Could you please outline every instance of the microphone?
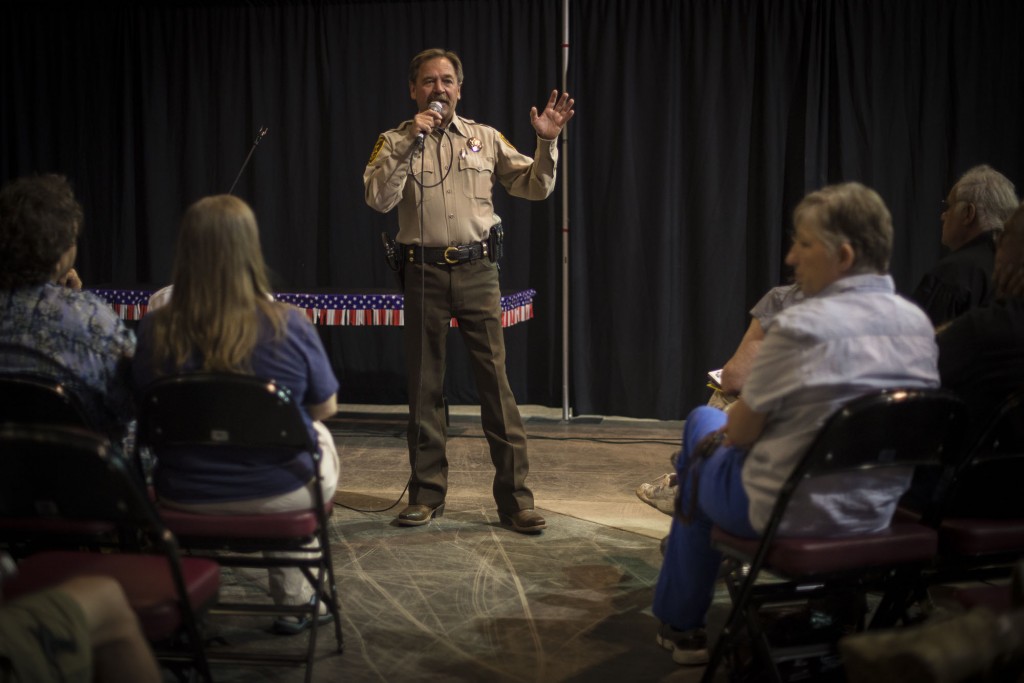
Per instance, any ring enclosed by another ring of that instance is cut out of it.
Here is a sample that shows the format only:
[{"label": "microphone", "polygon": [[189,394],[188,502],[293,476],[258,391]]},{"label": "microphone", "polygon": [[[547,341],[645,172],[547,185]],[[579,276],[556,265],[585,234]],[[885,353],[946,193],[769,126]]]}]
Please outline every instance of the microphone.
[{"label": "microphone", "polygon": [[238,173],[227,194],[232,195],[235,187],[251,158],[256,148],[267,134],[269,130],[265,127],[261,127],[257,132],[254,140],[248,154],[245,159]]},{"label": "microphone", "polygon": [[[443,116],[445,104],[438,100],[436,100],[429,103],[428,109],[432,110]],[[426,133],[420,132],[417,136],[416,140],[418,146],[422,147],[425,141]]]}]

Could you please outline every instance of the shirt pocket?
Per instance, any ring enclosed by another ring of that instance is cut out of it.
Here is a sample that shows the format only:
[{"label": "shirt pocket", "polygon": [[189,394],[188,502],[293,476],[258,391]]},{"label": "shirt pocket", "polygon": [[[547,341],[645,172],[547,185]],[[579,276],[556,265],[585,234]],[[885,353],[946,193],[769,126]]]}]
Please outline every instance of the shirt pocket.
[{"label": "shirt pocket", "polygon": [[411,175],[419,184],[430,185],[436,181],[436,160],[431,158],[429,154],[425,155],[421,153],[411,160]]},{"label": "shirt pocket", "polygon": [[490,199],[492,194],[494,159],[478,153],[468,153],[464,158],[460,158],[458,167],[462,189],[466,197],[474,199]]},{"label": "shirt pocket", "polygon": [[435,185],[437,181],[436,165],[436,161],[429,156],[421,153],[411,161],[411,166],[410,177],[407,183],[407,191],[410,184],[414,186],[417,199],[417,206],[421,205],[425,196],[423,189],[429,188]]}]

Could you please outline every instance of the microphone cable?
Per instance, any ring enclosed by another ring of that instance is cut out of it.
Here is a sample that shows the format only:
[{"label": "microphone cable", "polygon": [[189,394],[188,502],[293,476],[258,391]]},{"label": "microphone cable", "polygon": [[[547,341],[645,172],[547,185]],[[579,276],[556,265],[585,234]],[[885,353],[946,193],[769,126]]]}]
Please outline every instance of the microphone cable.
[{"label": "microphone cable", "polygon": [[[437,152],[438,168],[442,168],[443,162],[442,153],[444,140],[447,140],[451,154],[443,173],[437,182],[428,185],[422,180],[425,170],[426,142],[419,148],[420,154],[420,178],[415,175],[414,159],[415,155],[411,155],[409,159],[409,175],[415,184],[423,190],[440,186],[447,178],[450,173],[454,159],[454,149],[450,134],[443,127],[438,129],[441,134],[437,144]],[[419,218],[419,228],[422,248],[423,228],[423,204],[425,200],[425,195],[421,194]]]},{"label": "microphone cable", "polygon": [[439,129],[442,134],[437,143],[437,168],[440,169],[443,162],[442,155],[445,138],[451,151],[448,165],[437,182],[428,185],[424,182],[427,147],[425,139],[420,149],[420,177],[414,174],[414,155],[409,158],[410,170],[409,175],[420,189],[420,199],[418,215],[420,282],[419,316],[420,320],[419,343],[419,369],[417,381],[415,422],[416,426],[415,447],[411,453],[411,468],[410,477],[405,486],[406,491],[411,484],[419,453],[422,430],[422,409],[423,367],[425,351],[425,275],[426,271],[424,234],[426,190],[443,185],[449,174],[454,160],[454,149],[449,133],[443,127]]},{"label": "microphone cable", "polygon": [[[425,275],[426,269],[424,239],[424,217],[426,197],[426,190],[442,185],[450,173],[454,159],[454,147],[449,133],[443,128],[439,128],[441,136],[437,143],[438,169],[443,165],[442,155],[443,143],[447,138],[450,155],[447,167],[437,182],[430,184],[422,182],[425,171],[426,143],[419,147],[420,155],[420,176],[416,177],[414,163],[416,154],[409,156],[409,176],[420,189],[420,198],[418,215],[419,251],[419,263],[421,267],[420,281],[420,298],[419,302],[420,320],[419,349],[420,353],[419,368],[416,392],[416,408],[415,412],[416,434],[410,460],[411,472],[402,490],[395,501],[385,508],[372,510],[357,508],[335,501],[335,505],[359,512],[387,512],[399,504],[410,486],[415,470],[422,430],[421,415],[422,406],[423,370],[425,326]],[[403,293],[404,306],[407,311],[409,302]]]}]

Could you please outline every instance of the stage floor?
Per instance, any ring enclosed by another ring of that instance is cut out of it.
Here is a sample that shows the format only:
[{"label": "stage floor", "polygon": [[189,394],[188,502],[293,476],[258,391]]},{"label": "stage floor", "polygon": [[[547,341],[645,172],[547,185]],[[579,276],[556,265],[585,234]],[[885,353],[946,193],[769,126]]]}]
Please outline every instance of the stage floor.
[{"label": "stage floor", "polygon": [[[680,667],[655,642],[656,622],[649,609],[661,559],[658,541],[668,533],[670,518],[637,500],[635,487],[668,471],[670,455],[677,449],[682,423],[586,417],[563,424],[560,409],[522,407],[530,440],[530,485],[549,527],[537,537],[518,534],[500,526],[490,491],[492,470],[476,407],[452,409],[449,446],[450,486],[445,515],[423,527],[405,528],[393,524],[408,473],[405,439],[406,407],[345,406],[328,424],[338,445],[343,471],[332,523],[333,554],[342,603],[345,653],[335,655],[332,627],[320,630],[315,682],[413,681],[697,681],[702,668]],[[263,650],[301,649],[307,638],[270,635],[264,623],[251,619],[213,623],[211,631],[234,645]],[[302,669],[273,667],[248,668],[215,666],[217,681],[302,681]],[[265,574],[225,572],[225,595],[265,591]]]},{"label": "stage floor", "polygon": [[[499,525],[490,490],[493,474],[476,407],[453,407],[449,435],[450,487],[444,516],[422,527],[401,528],[392,521],[404,504],[408,469],[405,439],[407,408],[345,405],[328,423],[340,453],[342,478],[331,523],[332,552],[342,604],[344,654],[336,655],[333,626],[320,628],[314,682],[460,682],[511,683],[696,682],[704,667],[680,667],[655,642],[657,622],[649,609],[661,562],[659,540],[669,532],[670,518],[636,499],[635,487],[666,472],[684,423],[592,417],[561,422],[561,409],[521,407],[530,440],[530,485],[549,527],[537,536],[519,535]],[[304,652],[307,637],[271,635],[268,617],[221,618],[209,622],[210,653],[226,646],[254,652]],[[233,683],[297,683],[304,678],[300,667],[249,667],[217,665],[213,669],[215,680]],[[227,599],[264,598],[268,589],[265,571],[224,570],[221,595]],[[708,632],[713,642],[726,618],[730,602],[721,582],[708,615]],[[963,611],[947,600],[946,615]],[[715,681],[727,681],[726,667],[721,667]],[[877,604],[877,596],[869,595],[869,606]],[[165,670],[166,683],[177,680]]]}]

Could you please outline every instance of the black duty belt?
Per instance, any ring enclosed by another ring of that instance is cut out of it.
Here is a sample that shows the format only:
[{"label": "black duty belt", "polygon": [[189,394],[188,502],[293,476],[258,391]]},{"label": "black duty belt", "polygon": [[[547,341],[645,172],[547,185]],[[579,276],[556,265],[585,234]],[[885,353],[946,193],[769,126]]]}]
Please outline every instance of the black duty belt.
[{"label": "black duty belt", "polygon": [[408,263],[426,263],[436,265],[456,265],[468,262],[488,256],[488,246],[486,242],[478,242],[473,244],[444,247],[426,247],[422,248],[417,245],[401,245],[401,258]]}]

